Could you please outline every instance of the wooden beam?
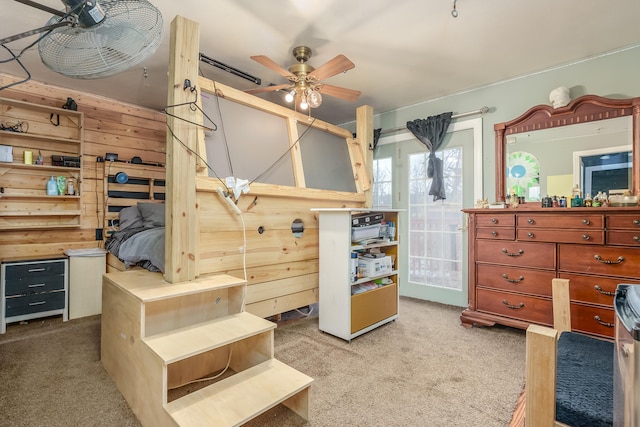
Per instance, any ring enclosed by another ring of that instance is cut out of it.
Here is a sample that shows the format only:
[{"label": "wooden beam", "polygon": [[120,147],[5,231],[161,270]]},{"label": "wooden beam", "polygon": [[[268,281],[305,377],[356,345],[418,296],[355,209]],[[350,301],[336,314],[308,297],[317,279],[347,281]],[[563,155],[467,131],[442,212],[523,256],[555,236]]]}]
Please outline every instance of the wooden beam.
[{"label": "wooden beam", "polygon": [[[197,231],[195,178],[196,174],[196,142],[200,133],[198,127],[190,123],[202,123],[202,117],[198,110],[184,105],[180,107],[171,107],[171,114],[180,118],[167,116],[168,133],[166,142],[167,162],[166,198],[165,267],[165,280],[170,283],[189,281],[195,279],[197,266]],[[199,88],[194,89],[198,81],[199,49],[199,24],[178,16],[171,22],[171,32],[168,89],[168,106],[175,106],[195,101]],[[188,79],[190,83],[191,88],[184,88]]]},{"label": "wooden beam", "polygon": [[373,194],[372,190],[373,186],[373,107],[365,105],[357,108],[356,113],[356,137],[361,157],[363,164],[356,169],[354,164],[354,171],[356,179],[357,191],[365,193],[366,197],[365,207],[371,208],[373,204]]}]

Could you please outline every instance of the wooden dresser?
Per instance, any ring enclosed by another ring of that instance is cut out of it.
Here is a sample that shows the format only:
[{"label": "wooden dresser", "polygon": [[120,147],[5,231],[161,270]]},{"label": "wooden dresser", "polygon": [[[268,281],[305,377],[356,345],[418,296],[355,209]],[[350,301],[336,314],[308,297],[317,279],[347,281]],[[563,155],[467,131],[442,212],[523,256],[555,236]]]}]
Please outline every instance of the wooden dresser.
[{"label": "wooden dresser", "polygon": [[517,208],[495,209],[465,209],[469,219],[469,306],[461,315],[462,324],[468,327],[475,325],[490,326],[500,324],[524,329],[531,323],[553,325],[551,293],[551,279],[557,277],[570,279],[571,317],[573,329],[585,333],[612,338],[614,322],[613,297],[617,283],[640,283],[640,208],[549,208],[529,207],[525,204]]}]

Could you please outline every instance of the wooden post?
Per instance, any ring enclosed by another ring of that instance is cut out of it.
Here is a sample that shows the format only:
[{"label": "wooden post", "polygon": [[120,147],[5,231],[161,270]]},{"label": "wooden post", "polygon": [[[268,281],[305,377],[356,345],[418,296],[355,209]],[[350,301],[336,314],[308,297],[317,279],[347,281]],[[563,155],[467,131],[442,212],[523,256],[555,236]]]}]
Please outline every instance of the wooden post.
[{"label": "wooden post", "polygon": [[362,188],[357,189],[364,191],[366,195],[365,207],[371,208],[373,203],[373,195],[372,191],[373,185],[373,107],[365,105],[357,108],[356,113],[356,136],[364,163],[360,168],[359,174],[365,176],[359,176],[355,183],[361,183]]},{"label": "wooden post", "polygon": [[529,325],[526,334],[526,380],[525,423],[526,427],[546,427],[555,425],[555,404],[557,341],[558,332],[553,329],[537,325]]},{"label": "wooden post", "polygon": [[[169,107],[171,114],[178,117],[167,116],[168,130],[166,144],[167,168],[166,183],[165,280],[171,283],[193,280],[196,275],[197,242],[196,193],[195,189],[196,159],[195,153],[198,134],[198,127],[186,121],[202,123],[201,114],[185,105],[180,107]],[[199,88],[193,91],[198,81],[199,43],[199,25],[178,15],[171,23],[171,32],[168,89],[168,107],[195,101]],[[190,85],[185,83],[189,79]]]}]

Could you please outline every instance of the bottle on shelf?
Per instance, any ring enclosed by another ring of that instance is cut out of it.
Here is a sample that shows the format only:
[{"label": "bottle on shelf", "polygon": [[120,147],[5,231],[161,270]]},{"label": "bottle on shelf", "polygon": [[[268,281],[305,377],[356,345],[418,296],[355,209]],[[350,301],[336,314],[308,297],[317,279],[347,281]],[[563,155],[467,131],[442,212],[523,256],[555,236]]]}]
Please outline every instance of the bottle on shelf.
[{"label": "bottle on shelf", "polygon": [[50,179],[47,183],[46,191],[48,196],[57,196],[58,194],[58,187],[57,182],[53,175],[52,175]]},{"label": "bottle on shelf", "polygon": [[69,178],[67,182],[67,195],[74,195],[74,188],[73,179],[71,178]]}]

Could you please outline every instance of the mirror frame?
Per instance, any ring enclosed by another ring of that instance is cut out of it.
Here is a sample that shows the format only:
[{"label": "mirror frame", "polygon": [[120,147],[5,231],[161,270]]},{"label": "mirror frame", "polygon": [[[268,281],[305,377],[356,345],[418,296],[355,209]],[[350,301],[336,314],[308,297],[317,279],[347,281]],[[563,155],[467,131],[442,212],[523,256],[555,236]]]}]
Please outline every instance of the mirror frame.
[{"label": "mirror frame", "polygon": [[557,108],[544,104],[534,106],[518,117],[508,122],[494,124],[496,151],[495,156],[496,172],[495,179],[496,185],[495,189],[496,201],[504,203],[506,196],[506,140],[509,135],[538,130],[627,116],[632,116],[632,174],[631,191],[633,195],[639,195],[640,191],[640,97],[625,99],[615,99],[602,97],[594,95],[585,95],[572,101],[566,106]]}]

